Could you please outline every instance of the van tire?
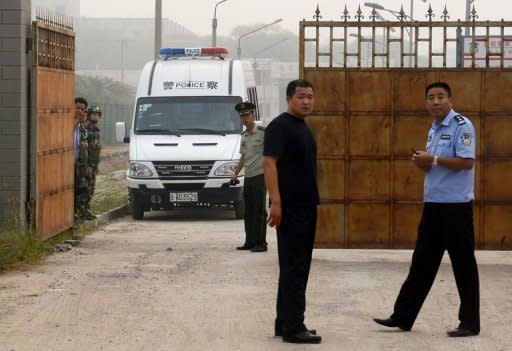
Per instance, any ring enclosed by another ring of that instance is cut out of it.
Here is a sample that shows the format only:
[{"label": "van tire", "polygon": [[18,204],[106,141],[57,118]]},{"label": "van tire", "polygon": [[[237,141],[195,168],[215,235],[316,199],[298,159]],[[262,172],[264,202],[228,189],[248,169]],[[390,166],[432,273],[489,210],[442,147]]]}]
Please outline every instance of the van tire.
[{"label": "van tire", "polygon": [[138,220],[139,220],[143,219],[144,215],[144,209],[141,203],[134,199],[133,198],[133,202],[131,204],[131,208],[132,212],[131,214],[133,219]]},{"label": "van tire", "polygon": [[244,201],[242,200],[240,201],[236,201],[234,204],[235,211],[235,215],[236,219],[243,219],[245,214],[245,208]]}]

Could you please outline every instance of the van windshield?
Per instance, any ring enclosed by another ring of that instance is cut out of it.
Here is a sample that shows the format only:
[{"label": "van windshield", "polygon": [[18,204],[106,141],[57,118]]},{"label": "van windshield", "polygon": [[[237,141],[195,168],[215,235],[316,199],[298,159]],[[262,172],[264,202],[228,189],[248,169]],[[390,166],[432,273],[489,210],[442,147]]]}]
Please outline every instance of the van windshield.
[{"label": "van windshield", "polygon": [[171,134],[175,135],[192,134],[217,134],[221,135],[230,134],[239,134],[242,130],[242,125],[239,117],[234,108],[236,104],[242,101],[240,97],[228,96],[188,96],[186,97],[166,97],[140,98],[137,102],[134,129],[135,134]]}]

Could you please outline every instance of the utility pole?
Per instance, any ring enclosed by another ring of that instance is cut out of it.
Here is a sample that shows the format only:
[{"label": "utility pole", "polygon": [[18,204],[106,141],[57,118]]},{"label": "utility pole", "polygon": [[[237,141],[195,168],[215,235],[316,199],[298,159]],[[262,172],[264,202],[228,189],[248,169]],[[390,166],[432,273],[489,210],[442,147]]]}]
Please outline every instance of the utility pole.
[{"label": "utility pole", "polygon": [[156,61],[159,57],[159,51],[162,46],[162,0],[155,0],[155,36],[154,40],[155,48],[155,59]]},{"label": "utility pole", "polygon": [[214,15],[212,21],[212,47],[217,47],[216,40],[217,34],[216,36],[217,24],[218,24],[216,15],[217,7],[221,4],[229,0],[222,0],[218,2],[217,2],[214,8]]},{"label": "utility pole", "polygon": [[[473,0],[466,0],[466,11],[465,20],[468,21],[470,20],[471,6],[471,4],[475,1]],[[465,27],[465,36],[469,36],[469,27]]]}]

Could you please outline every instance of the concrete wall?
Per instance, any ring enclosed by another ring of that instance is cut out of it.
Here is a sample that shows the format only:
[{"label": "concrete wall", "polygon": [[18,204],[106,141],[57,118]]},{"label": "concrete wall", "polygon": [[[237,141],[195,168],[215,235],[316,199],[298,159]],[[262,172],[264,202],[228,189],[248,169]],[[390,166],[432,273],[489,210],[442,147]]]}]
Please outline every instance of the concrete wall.
[{"label": "concrete wall", "polygon": [[27,151],[28,123],[29,114],[28,101],[29,94],[26,39],[31,35],[30,19],[31,11],[31,0],[0,0],[0,221],[10,218],[18,218],[23,224],[25,219],[25,203],[27,195],[28,159]]}]

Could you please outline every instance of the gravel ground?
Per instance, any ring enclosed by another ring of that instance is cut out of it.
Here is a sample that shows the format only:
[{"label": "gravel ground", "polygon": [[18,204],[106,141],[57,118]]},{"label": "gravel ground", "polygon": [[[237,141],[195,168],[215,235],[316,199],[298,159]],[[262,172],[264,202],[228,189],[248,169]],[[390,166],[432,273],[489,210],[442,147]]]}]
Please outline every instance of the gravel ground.
[{"label": "gravel ground", "polygon": [[243,241],[243,221],[233,219],[232,211],[213,209],[188,210],[146,214],[148,219],[136,222],[127,217],[111,222],[84,238],[79,246],[68,251],[51,255],[43,265],[0,275],[0,350],[88,350],[366,350],[512,350],[510,327],[512,316],[512,260],[510,252],[477,252],[481,278],[482,334],[472,338],[452,339],[445,336],[446,331],[457,325],[458,298],[449,262],[443,262],[434,286],[412,331],[408,333],[382,328],[371,321],[374,316],[385,317],[389,315],[396,294],[407,273],[411,252],[399,250],[315,250],[308,290],[307,326],[318,330],[323,338],[323,344],[306,346],[287,344],[272,335],[277,277],[278,273],[275,234],[273,230],[268,232],[269,251],[265,253],[240,252],[233,249]]}]

